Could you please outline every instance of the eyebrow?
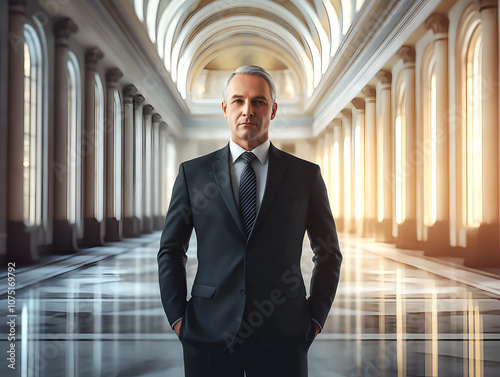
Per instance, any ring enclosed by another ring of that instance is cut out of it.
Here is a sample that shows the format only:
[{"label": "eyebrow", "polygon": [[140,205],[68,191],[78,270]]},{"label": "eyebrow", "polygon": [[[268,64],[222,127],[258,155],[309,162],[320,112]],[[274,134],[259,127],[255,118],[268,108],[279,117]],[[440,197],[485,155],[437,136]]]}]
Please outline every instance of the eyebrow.
[{"label": "eyebrow", "polygon": [[[257,96],[250,99],[255,100],[262,100],[269,101],[269,99],[267,97],[263,96]],[[230,97],[231,100],[236,99],[244,98],[244,96],[239,94],[235,94]]]}]

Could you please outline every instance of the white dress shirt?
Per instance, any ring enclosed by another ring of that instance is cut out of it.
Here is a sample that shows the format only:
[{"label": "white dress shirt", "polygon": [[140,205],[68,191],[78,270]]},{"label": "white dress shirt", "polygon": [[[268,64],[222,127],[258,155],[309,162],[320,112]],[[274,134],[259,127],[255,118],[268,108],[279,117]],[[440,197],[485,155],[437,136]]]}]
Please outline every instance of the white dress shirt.
[{"label": "white dress shirt", "polygon": [[[256,209],[258,214],[263,197],[266,185],[268,168],[270,141],[269,139],[251,151],[257,157],[252,162],[252,166],[255,172],[256,178],[257,195],[256,202]],[[232,186],[237,205],[239,206],[239,190],[241,175],[243,171],[245,164],[243,160],[240,157],[246,150],[230,139],[229,148],[230,146],[230,169]]]}]

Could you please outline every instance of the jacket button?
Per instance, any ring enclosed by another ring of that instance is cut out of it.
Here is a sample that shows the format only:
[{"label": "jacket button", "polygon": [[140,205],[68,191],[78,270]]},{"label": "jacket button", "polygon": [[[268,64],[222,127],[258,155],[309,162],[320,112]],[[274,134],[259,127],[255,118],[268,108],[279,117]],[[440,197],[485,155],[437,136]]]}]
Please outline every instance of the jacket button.
[{"label": "jacket button", "polygon": [[245,289],[241,289],[240,292],[241,295],[245,295],[246,292]]}]

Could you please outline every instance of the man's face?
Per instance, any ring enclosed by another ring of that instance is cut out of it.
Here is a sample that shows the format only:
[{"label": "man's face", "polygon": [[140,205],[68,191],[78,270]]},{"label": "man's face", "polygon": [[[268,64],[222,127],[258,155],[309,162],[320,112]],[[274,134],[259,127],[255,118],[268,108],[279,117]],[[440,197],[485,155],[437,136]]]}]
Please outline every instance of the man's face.
[{"label": "man's face", "polygon": [[224,115],[227,120],[231,133],[232,140],[247,150],[251,150],[267,140],[270,121],[276,117],[277,105],[272,103],[270,88],[266,80],[262,77],[254,75],[244,74],[236,74],[230,81],[227,92],[227,100],[226,104],[222,103],[222,107]]}]

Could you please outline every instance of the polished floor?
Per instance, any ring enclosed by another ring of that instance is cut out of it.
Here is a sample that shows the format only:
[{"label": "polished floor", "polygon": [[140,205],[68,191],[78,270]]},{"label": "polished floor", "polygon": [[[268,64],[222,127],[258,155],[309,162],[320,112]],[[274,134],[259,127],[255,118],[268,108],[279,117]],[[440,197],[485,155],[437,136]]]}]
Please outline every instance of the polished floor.
[{"label": "polished floor", "polygon": [[[325,328],[310,349],[309,360],[310,377],[337,376],[349,377],[406,376],[493,377],[500,376],[500,280],[493,274],[456,269],[450,261],[438,261],[398,251],[385,245],[343,237],[340,244],[345,258],[338,294]],[[157,377],[183,377],[181,346],[166,321],[159,299],[156,260],[159,233],[146,238],[146,243],[130,242],[128,250],[92,261],[84,269],[74,269],[61,275],[18,290],[16,294],[16,370],[8,369],[9,346],[8,335],[10,331],[7,296],[0,297],[0,345],[2,352],[0,376],[57,377],[130,377],[134,376]],[[191,281],[196,267],[194,239],[190,248],[188,275]],[[306,279],[311,267],[311,249],[304,247],[303,271]],[[18,281],[28,277],[29,271],[17,276]]]}]

